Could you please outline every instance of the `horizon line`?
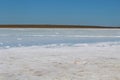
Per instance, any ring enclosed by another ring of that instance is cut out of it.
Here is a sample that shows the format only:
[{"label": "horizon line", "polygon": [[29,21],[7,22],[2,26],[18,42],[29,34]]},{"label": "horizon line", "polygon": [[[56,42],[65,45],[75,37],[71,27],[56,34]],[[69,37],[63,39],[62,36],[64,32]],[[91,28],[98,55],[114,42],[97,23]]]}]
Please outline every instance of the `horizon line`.
[{"label": "horizon line", "polygon": [[115,27],[117,26],[104,26],[90,25],[68,25],[64,24],[66,25],[62,24],[0,24],[0,28],[119,28],[120,30],[120,28],[119,26]]}]

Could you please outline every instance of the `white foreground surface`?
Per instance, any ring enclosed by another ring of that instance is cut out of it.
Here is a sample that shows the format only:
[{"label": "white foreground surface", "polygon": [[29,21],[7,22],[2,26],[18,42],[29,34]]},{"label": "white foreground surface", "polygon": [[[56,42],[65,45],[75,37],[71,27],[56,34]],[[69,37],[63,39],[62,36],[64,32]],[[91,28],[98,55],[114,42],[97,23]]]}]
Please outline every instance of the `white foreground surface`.
[{"label": "white foreground surface", "polygon": [[0,49],[0,80],[120,80],[120,46],[118,45],[112,45],[114,46],[99,44],[94,45],[90,44],[92,45],[78,45],[71,47],[67,46],[57,47],[46,47],[42,46],[30,47],[23,47],[4,49]]}]

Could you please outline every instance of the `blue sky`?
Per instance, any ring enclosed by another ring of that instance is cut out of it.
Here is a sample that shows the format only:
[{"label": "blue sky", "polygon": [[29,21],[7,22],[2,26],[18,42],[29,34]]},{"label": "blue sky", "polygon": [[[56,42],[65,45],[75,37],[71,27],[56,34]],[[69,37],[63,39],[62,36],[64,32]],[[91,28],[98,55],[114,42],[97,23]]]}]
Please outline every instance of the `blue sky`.
[{"label": "blue sky", "polygon": [[0,0],[0,24],[60,24],[65,25],[63,24],[72,25],[88,25],[113,26],[120,26],[120,0]]}]

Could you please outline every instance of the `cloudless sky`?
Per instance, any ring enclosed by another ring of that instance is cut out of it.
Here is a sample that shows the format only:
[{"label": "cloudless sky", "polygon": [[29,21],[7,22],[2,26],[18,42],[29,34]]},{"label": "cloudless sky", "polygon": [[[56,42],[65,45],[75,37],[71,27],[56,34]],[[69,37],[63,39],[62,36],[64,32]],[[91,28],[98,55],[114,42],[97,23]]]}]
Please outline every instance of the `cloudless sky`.
[{"label": "cloudless sky", "polygon": [[0,0],[0,24],[56,24],[79,25],[98,25],[103,26],[101,25],[108,26],[120,26],[120,0]]}]

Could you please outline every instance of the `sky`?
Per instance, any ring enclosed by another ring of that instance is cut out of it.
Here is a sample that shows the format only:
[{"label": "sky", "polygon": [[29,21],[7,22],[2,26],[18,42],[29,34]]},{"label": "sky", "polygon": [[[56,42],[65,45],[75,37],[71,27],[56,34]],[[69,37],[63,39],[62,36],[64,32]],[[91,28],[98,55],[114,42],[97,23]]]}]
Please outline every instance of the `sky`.
[{"label": "sky", "polygon": [[50,24],[67,25],[89,25],[106,26],[120,26],[120,0],[0,0],[0,24]]}]

